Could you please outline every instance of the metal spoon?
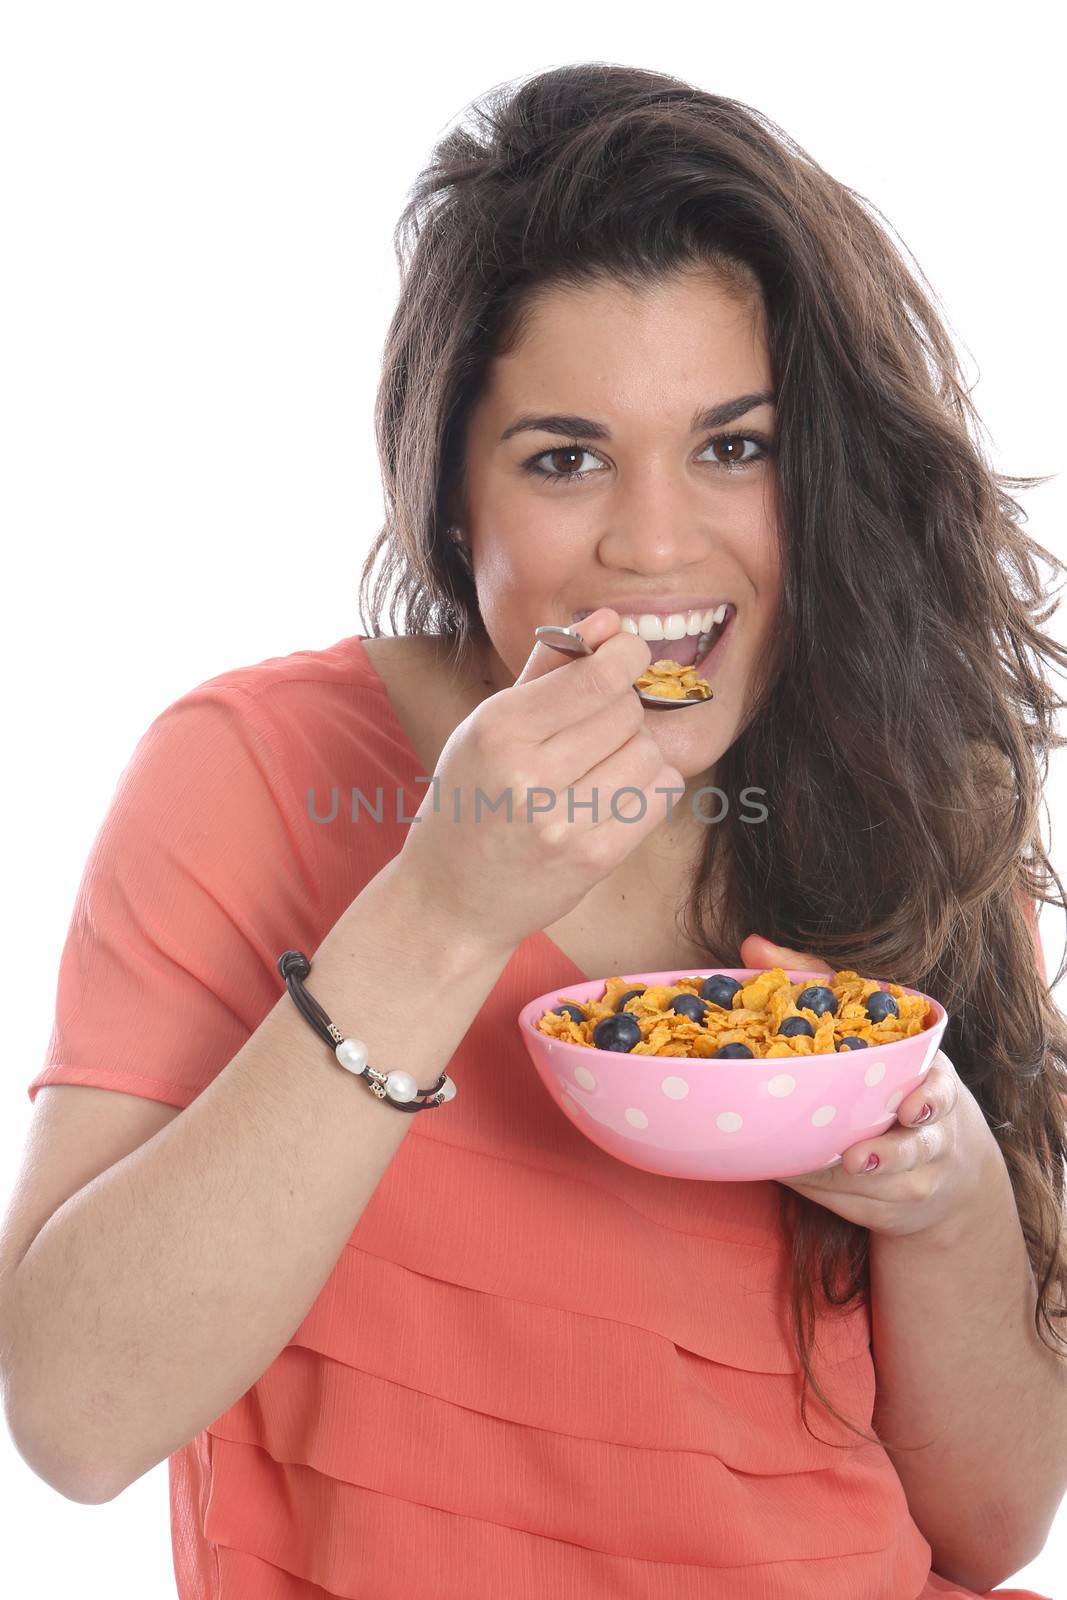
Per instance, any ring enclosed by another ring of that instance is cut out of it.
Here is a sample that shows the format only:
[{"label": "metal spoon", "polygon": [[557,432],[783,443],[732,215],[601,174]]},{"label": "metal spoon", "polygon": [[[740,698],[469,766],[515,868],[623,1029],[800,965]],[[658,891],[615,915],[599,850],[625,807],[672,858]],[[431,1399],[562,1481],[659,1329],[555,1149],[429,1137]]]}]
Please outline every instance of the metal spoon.
[{"label": "metal spoon", "polygon": [[[590,655],[594,653],[592,649],[576,629],[568,626],[544,625],[536,628],[535,635],[537,640],[562,653],[576,655]],[[655,696],[637,689],[635,684],[634,689],[643,705],[660,710],[688,708],[708,703],[713,696],[713,690],[706,700],[694,699],[674,699]]]}]

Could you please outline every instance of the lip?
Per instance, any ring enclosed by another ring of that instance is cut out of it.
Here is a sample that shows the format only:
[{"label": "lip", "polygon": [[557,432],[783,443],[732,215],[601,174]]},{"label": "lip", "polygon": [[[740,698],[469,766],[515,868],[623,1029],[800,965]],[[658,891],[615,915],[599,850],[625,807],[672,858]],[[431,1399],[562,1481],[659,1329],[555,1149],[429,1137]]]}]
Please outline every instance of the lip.
[{"label": "lip", "polygon": [[665,615],[676,612],[716,609],[723,603],[734,605],[727,597],[691,597],[683,595],[670,595],[661,597],[648,596],[601,601],[596,607],[582,608],[572,614],[572,625],[597,609],[612,608],[622,615],[638,616],[647,613]]}]

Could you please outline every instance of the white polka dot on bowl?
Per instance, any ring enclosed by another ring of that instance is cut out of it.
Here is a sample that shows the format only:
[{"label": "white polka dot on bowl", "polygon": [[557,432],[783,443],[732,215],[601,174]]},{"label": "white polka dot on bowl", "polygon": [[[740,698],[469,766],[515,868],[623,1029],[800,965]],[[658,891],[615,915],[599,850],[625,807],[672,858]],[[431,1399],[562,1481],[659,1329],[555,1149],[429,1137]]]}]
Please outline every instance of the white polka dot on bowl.
[{"label": "white polka dot on bowl", "polygon": [[663,1079],[660,1086],[662,1094],[673,1100],[680,1100],[689,1096],[690,1088],[688,1081],[675,1075]]}]

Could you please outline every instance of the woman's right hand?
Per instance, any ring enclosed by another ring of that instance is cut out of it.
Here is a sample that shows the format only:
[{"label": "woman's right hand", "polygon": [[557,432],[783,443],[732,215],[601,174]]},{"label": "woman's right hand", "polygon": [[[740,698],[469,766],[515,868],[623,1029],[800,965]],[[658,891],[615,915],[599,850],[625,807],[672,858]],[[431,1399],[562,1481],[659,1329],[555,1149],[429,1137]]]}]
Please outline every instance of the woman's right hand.
[{"label": "woman's right hand", "polygon": [[[451,733],[395,865],[415,888],[500,950],[510,950],[531,934],[551,925],[577,905],[594,885],[613,871],[668,815],[669,788],[676,804],[685,780],[665,762],[656,741],[645,729],[645,711],[632,686],[652,660],[646,642],[622,628],[618,612],[604,607],[583,620],[578,629],[595,652],[589,657],[566,657],[538,641],[514,685],[487,698]],[[627,789],[642,790],[646,802],[643,816],[639,797]]]}]

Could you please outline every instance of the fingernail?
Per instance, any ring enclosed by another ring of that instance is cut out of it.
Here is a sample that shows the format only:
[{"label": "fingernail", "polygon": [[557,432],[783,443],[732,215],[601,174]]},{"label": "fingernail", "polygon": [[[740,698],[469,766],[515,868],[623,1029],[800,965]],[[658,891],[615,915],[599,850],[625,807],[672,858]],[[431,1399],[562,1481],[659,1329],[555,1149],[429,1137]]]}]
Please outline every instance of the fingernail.
[{"label": "fingernail", "polygon": [[914,1119],[914,1124],[922,1123],[928,1120],[932,1114],[932,1106],[928,1103],[924,1103],[921,1114]]},{"label": "fingernail", "polygon": [[872,1152],[869,1157],[865,1167],[862,1169],[864,1172],[871,1171],[879,1165],[879,1158],[877,1154]]}]

